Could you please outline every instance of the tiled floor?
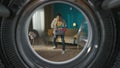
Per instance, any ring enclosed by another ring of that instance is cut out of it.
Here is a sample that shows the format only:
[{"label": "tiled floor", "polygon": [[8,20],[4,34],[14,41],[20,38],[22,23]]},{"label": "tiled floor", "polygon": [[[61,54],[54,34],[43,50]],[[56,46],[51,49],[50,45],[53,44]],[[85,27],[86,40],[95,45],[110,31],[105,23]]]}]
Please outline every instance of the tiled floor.
[{"label": "tiled floor", "polygon": [[59,46],[55,49],[51,48],[53,47],[52,44],[50,45],[34,45],[33,48],[40,56],[48,60],[58,62],[65,61],[70,59],[76,56],[81,52],[82,48],[77,48],[77,46],[71,45],[66,45],[66,49],[65,54],[60,53],[62,52],[61,47],[62,49],[62,45],[57,45]]}]

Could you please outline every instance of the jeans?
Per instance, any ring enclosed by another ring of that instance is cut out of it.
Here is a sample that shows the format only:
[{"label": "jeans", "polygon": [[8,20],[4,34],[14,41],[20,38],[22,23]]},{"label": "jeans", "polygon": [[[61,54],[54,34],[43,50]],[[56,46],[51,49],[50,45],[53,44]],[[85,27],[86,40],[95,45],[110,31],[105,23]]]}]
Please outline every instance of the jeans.
[{"label": "jeans", "polygon": [[65,44],[64,35],[59,35],[55,35],[53,39],[53,42],[56,47],[57,47],[57,43],[56,40],[58,37],[59,36],[61,37],[62,45],[62,50],[65,50]]}]

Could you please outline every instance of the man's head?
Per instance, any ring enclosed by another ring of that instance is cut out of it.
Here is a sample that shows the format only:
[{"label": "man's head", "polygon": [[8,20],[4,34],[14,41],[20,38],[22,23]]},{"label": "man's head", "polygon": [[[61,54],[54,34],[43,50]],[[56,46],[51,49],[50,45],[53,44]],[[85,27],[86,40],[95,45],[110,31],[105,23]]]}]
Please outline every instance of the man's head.
[{"label": "man's head", "polygon": [[58,12],[56,16],[57,20],[60,20],[61,18],[61,14],[59,13]]}]

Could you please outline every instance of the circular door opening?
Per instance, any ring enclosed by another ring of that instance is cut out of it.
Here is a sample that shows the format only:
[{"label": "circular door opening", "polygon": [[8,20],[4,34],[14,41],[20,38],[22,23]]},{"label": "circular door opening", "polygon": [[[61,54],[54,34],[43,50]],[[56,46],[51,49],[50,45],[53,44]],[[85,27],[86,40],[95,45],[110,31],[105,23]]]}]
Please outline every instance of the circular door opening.
[{"label": "circular door opening", "polygon": [[[70,4],[71,3],[67,3],[61,2],[63,3],[50,3],[45,5],[41,7],[38,7],[32,14],[29,20],[29,24],[28,33],[29,41],[31,45],[31,48],[36,52],[39,57],[46,61],[54,62],[58,62],[71,61],[75,59],[80,56],[87,46],[91,41],[92,33],[91,34],[92,30],[89,21],[87,17],[83,11],[74,5]],[[89,47],[88,52],[92,49],[90,48]]]}]

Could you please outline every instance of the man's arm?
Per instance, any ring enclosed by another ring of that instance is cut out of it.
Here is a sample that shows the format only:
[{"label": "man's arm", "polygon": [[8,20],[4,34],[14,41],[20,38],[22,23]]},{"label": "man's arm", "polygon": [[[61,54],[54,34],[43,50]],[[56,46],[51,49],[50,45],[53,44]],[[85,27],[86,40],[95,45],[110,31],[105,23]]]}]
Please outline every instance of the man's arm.
[{"label": "man's arm", "polygon": [[66,20],[63,20],[64,26],[65,27],[67,27],[67,25],[65,21]]},{"label": "man's arm", "polygon": [[51,24],[51,28],[54,28],[55,22],[55,18],[54,18]]}]

